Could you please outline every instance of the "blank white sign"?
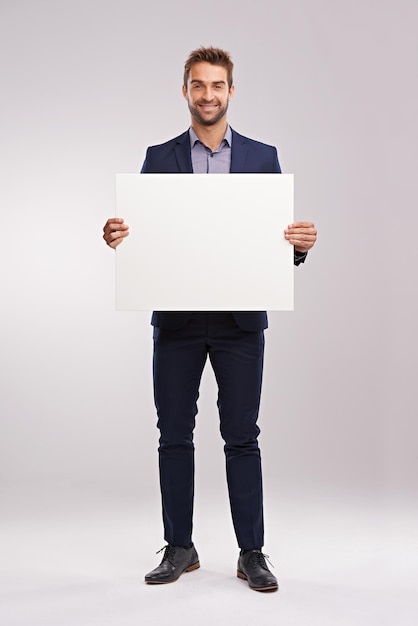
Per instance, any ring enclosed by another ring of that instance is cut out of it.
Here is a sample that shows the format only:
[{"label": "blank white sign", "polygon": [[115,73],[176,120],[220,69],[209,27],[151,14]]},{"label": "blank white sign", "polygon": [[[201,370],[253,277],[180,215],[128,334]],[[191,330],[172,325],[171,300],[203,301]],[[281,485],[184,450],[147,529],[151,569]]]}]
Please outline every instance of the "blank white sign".
[{"label": "blank white sign", "polygon": [[130,229],[130,234],[116,250],[116,310],[204,310],[249,311],[268,310],[293,310],[293,247],[285,240],[283,231],[293,220],[293,175],[255,174],[117,174],[116,179],[117,215],[124,218]]}]

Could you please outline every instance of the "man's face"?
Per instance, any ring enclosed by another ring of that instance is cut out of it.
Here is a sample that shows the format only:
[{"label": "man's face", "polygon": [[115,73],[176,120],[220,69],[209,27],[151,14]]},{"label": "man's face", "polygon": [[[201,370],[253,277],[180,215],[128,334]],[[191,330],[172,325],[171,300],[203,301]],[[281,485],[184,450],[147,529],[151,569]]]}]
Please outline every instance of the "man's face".
[{"label": "man's face", "polygon": [[188,103],[188,106],[193,119],[202,125],[209,126],[214,125],[226,116],[229,100],[233,97],[234,87],[228,88],[227,71],[224,67],[204,62],[194,64],[191,68],[187,83],[187,88],[183,86],[183,94]]}]

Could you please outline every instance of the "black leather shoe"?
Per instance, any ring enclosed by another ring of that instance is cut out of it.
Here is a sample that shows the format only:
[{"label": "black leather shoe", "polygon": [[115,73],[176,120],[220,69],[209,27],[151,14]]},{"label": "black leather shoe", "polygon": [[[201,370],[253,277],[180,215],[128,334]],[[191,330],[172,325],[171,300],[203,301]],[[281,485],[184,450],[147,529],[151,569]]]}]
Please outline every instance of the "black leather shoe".
[{"label": "black leather shoe", "polygon": [[251,550],[240,554],[238,561],[237,572],[237,576],[242,579],[247,580],[251,589],[258,591],[276,591],[278,588],[278,583],[276,578],[269,570],[266,563],[265,556],[260,550]]},{"label": "black leather shoe", "polygon": [[163,584],[173,582],[177,580],[183,572],[190,572],[200,567],[199,558],[193,543],[190,548],[179,547],[168,544],[165,548],[164,556],[159,566],[150,572],[145,577],[145,582],[149,584]]}]

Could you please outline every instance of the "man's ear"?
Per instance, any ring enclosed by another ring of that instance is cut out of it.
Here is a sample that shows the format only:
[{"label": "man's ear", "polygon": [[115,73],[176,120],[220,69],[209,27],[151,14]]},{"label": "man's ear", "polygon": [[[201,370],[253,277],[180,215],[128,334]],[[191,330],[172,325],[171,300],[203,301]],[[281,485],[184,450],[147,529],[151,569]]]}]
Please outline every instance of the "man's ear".
[{"label": "man's ear", "polygon": [[228,99],[229,102],[233,97],[234,95],[235,89],[234,85],[232,85],[229,90]]},{"label": "man's ear", "polygon": [[187,90],[185,86],[184,85],[183,83],[182,88],[182,93],[184,98],[187,99]]}]

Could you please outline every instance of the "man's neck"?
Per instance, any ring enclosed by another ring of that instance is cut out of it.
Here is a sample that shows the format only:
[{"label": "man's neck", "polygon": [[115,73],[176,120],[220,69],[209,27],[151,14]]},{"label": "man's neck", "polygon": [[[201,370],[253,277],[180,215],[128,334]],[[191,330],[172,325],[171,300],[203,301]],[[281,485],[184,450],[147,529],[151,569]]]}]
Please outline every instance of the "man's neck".
[{"label": "man's neck", "polygon": [[220,145],[225,135],[227,128],[227,122],[225,119],[221,120],[216,124],[209,126],[202,125],[198,123],[193,119],[191,124],[194,131],[198,137],[200,141],[213,151],[217,149]]}]

